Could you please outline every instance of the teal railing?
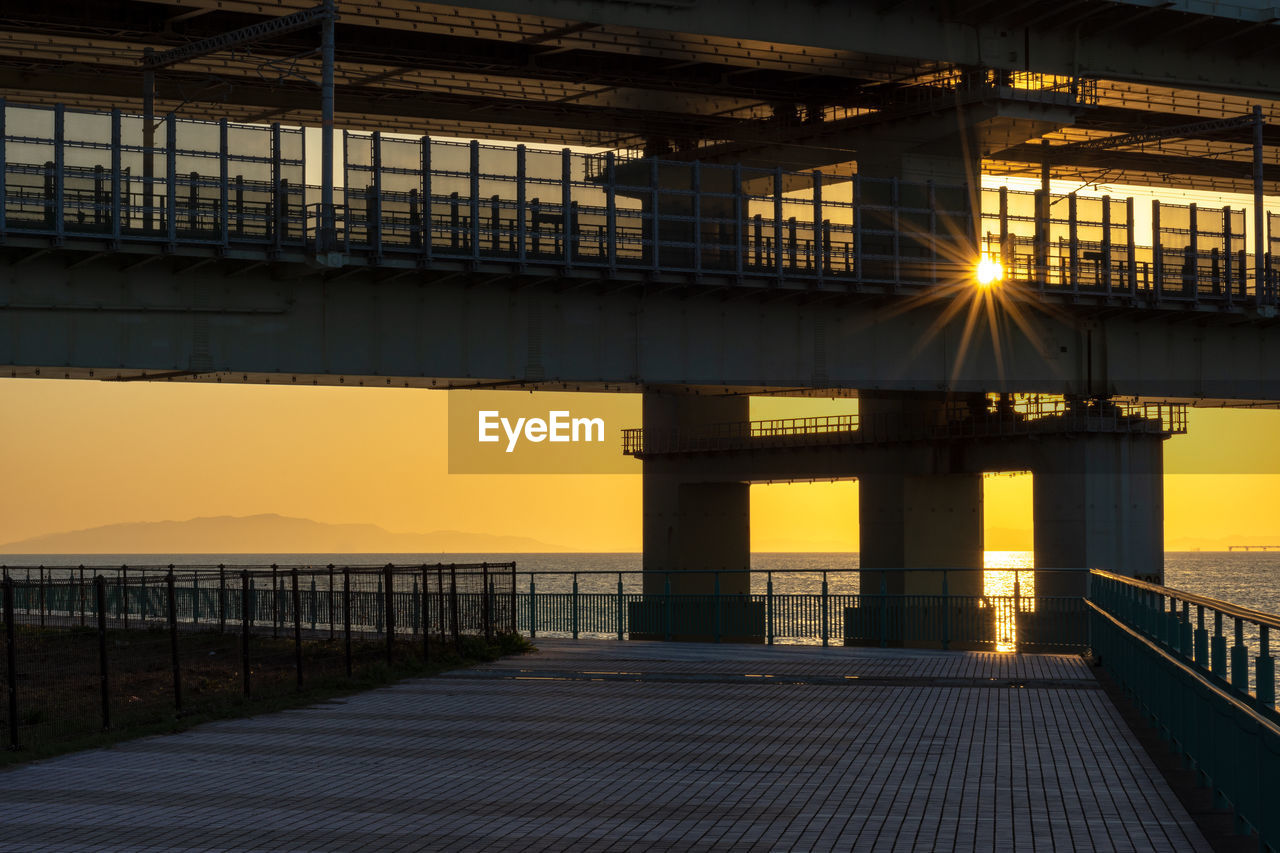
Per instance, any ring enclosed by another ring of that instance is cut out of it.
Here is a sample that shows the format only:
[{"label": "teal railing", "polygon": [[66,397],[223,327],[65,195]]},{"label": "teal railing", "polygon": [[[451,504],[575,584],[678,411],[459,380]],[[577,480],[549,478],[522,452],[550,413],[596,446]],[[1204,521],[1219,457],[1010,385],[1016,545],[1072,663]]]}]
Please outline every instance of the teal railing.
[{"label": "teal railing", "polygon": [[1197,776],[1199,783],[1212,789],[1216,806],[1232,808],[1240,833],[1256,833],[1261,850],[1280,851],[1280,714],[1276,710],[1275,661],[1270,649],[1270,632],[1280,628],[1279,616],[1097,570],[1090,575],[1088,598],[1091,644],[1100,661]]},{"label": "teal railing", "polygon": [[[514,599],[518,629],[532,636],[550,636],[641,639],[882,646],[920,645],[948,649],[1032,650],[1081,650],[1088,645],[1086,609],[1081,595],[1036,595],[1028,578],[1066,572],[1018,570],[1005,594],[980,595],[952,593],[962,576],[979,570],[923,569],[936,591],[928,594],[892,594],[890,581],[906,569],[849,571],[787,570],[755,572],[750,593],[721,592],[721,581],[741,572],[703,570],[665,573],[659,590],[641,591],[639,571],[520,572],[523,582]],[[711,592],[696,594],[671,592],[687,582],[695,574]],[[1013,570],[988,570],[1013,576]]]}]

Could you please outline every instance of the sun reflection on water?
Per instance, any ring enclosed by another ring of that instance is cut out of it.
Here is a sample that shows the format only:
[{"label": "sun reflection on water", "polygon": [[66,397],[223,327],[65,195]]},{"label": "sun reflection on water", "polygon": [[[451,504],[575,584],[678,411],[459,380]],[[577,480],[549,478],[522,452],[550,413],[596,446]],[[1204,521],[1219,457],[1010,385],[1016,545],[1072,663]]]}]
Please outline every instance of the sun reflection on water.
[{"label": "sun reflection on water", "polygon": [[[996,650],[1003,652],[1016,651],[1017,631],[1014,596],[1017,595],[1016,611],[1032,612],[1035,608],[1034,552],[1028,551],[1001,551],[989,550],[984,552],[983,595],[991,598],[995,611],[997,638]],[[1010,569],[1007,571],[991,571],[994,569]]]}]

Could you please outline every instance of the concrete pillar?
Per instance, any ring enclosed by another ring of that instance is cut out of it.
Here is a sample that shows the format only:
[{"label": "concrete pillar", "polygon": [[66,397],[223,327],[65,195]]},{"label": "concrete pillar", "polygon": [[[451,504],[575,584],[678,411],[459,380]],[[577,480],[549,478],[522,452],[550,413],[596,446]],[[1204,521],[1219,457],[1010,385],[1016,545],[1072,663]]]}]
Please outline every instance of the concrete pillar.
[{"label": "concrete pillar", "polygon": [[[1035,563],[1037,568],[1097,568],[1159,582],[1163,580],[1164,545],[1163,520],[1163,438],[1155,435],[1119,434],[1092,434],[1042,439],[1034,452],[1033,477]],[[1046,575],[1038,579],[1037,594],[1078,594],[1083,588],[1083,577]]]},{"label": "concrete pillar", "polygon": [[[885,463],[859,477],[860,563],[865,568],[922,568],[981,569],[983,565],[983,519],[982,476],[953,464],[947,448],[905,445],[884,453]],[[969,401],[929,394],[864,394],[860,395],[860,420],[883,435],[899,430],[904,436],[926,425],[943,424],[950,414],[961,415]],[[901,572],[884,575],[885,589],[889,594],[929,594],[942,592],[941,572]],[[982,595],[982,579],[979,571],[948,574],[948,591],[960,595]],[[882,575],[870,570],[861,575],[862,590],[869,593],[880,592]]]},{"label": "concrete pillar", "polygon": [[[706,482],[682,473],[679,457],[643,461],[643,542],[644,594],[662,594],[669,576],[672,594],[710,594],[714,590],[716,575],[704,572],[684,574],[689,569],[733,569],[738,571],[718,577],[721,594],[749,594],[749,575],[742,570],[750,568],[750,517],[749,484],[745,482]],[[646,389],[643,399],[643,425],[647,437],[698,429],[721,423],[743,422],[749,420],[749,398],[744,395],[727,396],[697,393],[697,389]]]}]

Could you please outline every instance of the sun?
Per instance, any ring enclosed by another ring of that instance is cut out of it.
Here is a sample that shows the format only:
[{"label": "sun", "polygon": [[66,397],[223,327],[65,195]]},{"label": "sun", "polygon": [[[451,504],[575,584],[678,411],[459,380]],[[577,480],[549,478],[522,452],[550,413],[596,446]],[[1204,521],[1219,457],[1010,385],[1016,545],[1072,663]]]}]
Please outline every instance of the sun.
[{"label": "sun", "polygon": [[985,288],[997,284],[1003,279],[1004,273],[1002,265],[997,261],[984,254],[975,266],[975,278],[978,285]]}]

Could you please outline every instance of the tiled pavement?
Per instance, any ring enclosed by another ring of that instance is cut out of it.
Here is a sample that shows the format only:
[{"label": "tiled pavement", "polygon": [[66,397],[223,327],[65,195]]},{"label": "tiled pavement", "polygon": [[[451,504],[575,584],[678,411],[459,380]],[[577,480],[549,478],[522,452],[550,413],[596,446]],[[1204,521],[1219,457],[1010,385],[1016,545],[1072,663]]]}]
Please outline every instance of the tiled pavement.
[{"label": "tiled pavement", "polygon": [[1199,850],[1208,846],[1083,664],[1071,657],[831,648],[759,647],[539,639],[540,653],[441,678],[414,681],[302,710],[214,724],[0,772],[0,851],[160,850],[446,850],[450,851],[671,850]]}]

